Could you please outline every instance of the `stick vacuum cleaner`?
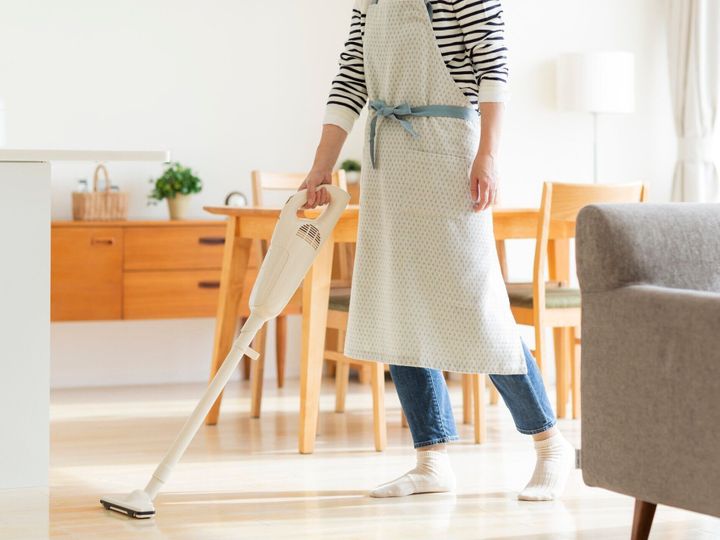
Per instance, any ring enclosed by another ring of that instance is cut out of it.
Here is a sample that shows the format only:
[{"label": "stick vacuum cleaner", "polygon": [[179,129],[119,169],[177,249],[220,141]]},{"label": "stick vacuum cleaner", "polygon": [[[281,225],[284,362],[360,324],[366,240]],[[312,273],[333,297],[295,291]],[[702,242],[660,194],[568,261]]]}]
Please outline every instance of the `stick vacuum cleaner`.
[{"label": "stick vacuum cleaner", "polygon": [[328,206],[317,219],[298,218],[297,212],[306,203],[307,193],[304,189],[290,197],[283,209],[273,233],[270,246],[263,262],[249,298],[250,314],[226,358],[164,458],[143,490],[136,490],[125,496],[107,496],[100,500],[105,509],[119,512],[138,519],[151,518],[155,513],[153,501],[194,437],[210,409],[226,385],[244,354],[256,360],[260,354],[250,348],[250,344],[265,322],[278,316],[293,296],[314,260],[317,253],[323,242],[329,238],[350,197],[348,193],[334,186],[323,185],[332,198]]}]

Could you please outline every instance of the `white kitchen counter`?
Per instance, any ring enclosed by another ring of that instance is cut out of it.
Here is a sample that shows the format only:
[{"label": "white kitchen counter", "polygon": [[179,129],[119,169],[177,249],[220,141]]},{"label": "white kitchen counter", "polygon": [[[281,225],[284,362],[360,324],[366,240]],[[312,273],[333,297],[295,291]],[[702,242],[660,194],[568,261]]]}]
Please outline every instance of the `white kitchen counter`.
[{"label": "white kitchen counter", "polygon": [[49,452],[50,297],[50,237],[51,163],[62,161],[87,161],[91,162],[138,161],[167,162],[171,158],[168,151],[131,151],[0,149],[0,246],[2,250],[0,269],[0,424],[4,428],[0,448],[0,488],[43,487],[48,486]]},{"label": "white kitchen counter", "polygon": [[144,161],[157,162],[170,162],[170,151],[128,151],[106,150],[69,150],[47,149],[0,149],[0,162],[29,162],[33,163],[61,161],[69,161],[80,162],[85,161],[94,162],[127,161],[140,162]]}]

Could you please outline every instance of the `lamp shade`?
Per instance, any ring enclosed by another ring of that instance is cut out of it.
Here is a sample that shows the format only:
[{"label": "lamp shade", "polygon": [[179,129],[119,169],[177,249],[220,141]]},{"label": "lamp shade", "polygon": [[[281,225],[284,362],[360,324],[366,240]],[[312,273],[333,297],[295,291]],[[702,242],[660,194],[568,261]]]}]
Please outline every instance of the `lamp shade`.
[{"label": "lamp shade", "polygon": [[634,111],[635,94],[634,73],[634,55],[628,52],[614,51],[564,55],[557,61],[557,103],[559,108],[565,110],[598,113],[629,113]]}]

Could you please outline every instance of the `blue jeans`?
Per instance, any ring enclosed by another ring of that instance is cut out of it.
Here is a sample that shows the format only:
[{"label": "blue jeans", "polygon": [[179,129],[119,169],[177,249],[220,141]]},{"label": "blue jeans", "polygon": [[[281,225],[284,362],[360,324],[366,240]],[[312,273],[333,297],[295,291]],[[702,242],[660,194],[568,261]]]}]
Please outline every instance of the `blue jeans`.
[{"label": "blue jeans", "polygon": [[[432,369],[391,365],[390,372],[411,431],[415,448],[453,441],[458,439],[451,403],[446,383],[441,371]],[[528,371],[526,375],[489,375],[511,413],[516,427],[520,433],[532,435],[548,430],[556,424],[556,419],[547,395],[541,375],[535,360],[527,346],[522,342]]]}]

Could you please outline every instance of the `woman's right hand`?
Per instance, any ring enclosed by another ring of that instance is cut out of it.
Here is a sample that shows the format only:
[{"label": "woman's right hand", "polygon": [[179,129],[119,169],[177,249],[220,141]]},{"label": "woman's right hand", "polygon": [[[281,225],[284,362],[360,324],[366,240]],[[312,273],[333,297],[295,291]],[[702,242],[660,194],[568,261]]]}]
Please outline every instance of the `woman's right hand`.
[{"label": "woman's right hand", "polygon": [[331,184],[332,178],[332,170],[317,170],[313,169],[308,175],[297,191],[307,189],[307,203],[302,207],[310,209],[330,203],[330,194],[321,186],[325,184]]}]

